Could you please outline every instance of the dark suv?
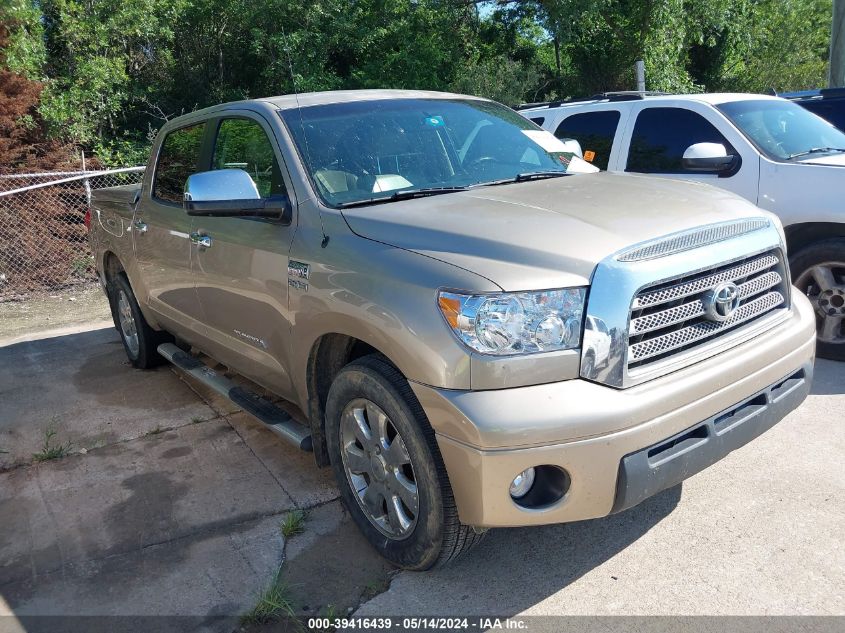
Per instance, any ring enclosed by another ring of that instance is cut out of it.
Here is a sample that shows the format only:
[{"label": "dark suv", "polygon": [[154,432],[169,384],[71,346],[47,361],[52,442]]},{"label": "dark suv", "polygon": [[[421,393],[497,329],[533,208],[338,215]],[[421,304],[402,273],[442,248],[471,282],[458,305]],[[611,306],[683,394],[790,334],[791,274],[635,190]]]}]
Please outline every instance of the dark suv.
[{"label": "dark suv", "polygon": [[782,94],[777,95],[796,102],[806,109],[818,115],[832,123],[841,130],[845,131],[845,88],[826,89]]}]

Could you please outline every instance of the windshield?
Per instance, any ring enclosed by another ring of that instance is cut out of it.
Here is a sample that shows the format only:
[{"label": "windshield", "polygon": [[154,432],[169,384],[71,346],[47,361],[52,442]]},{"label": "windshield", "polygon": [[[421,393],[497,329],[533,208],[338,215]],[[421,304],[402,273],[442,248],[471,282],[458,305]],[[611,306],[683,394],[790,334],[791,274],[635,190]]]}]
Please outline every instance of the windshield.
[{"label": "windshield", "polygon": [[806,110],[797,104],[783,100],[761,100],[757,101],[738,101],[719,105],[718,109],[726,115],[761,152],[776,160],[787,160],[804,156],[821,155],[845,150],[845,134],[826,121]]},{"label": "windshield", "polygon": [[399,193],[435,189],[459,190],[466,187],[547,172],[565,174],[573,156],[558,139],[508,108],[492,102],[478,100],[392,99],[342,103],[285,110],[280,113],[287,125],[305,165],[323,200],[331,206],[341,206],[374,199],[397,199]]}]

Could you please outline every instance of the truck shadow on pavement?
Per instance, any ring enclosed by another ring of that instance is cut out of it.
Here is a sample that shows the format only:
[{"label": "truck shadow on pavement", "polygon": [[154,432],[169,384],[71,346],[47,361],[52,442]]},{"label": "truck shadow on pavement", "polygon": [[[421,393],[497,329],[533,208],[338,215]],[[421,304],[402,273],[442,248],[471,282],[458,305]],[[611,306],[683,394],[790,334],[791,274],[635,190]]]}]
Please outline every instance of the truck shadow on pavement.
[{"label": "truck shadow on pavement", "polygon": [[837,395],[845,393],[845,380],[843,380],[843,368],[845,368],[845,363],[830,360],[820,359],[815,360],[815,368],[811,395]]},{"label": "truck shadow on pavement", "polygon": [[[428,593],[420,584],[429,587],[433,593],[443,587],[464,587],[463,591],[453,595],[447,604],[441,604],[436,614],[418,612],[418,605],[407,604],[407,614],[420,615],[507,617],[523,612],[576,581],[582,576],[597,568],[639,539],[673,511],[681,498],[682,485],[679,484],[622,513],[601,519],[540,527],[493,529],[479,547],[448,567],[414,576],[415,589]],[[371,615],[385,612],[378,597],[356,614]],[[480,569],[497,571],[494,578],[478,579]],[[614,570],[609,568],[607,574],[615,580]],[[393,584],[403,582],[401,575]]]}]

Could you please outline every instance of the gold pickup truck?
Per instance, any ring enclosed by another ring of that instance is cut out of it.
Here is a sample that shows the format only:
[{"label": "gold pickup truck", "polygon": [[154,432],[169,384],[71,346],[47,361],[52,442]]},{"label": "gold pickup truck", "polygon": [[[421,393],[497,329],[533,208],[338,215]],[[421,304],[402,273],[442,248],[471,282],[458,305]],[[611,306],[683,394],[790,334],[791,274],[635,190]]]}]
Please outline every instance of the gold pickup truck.
[{"label": "gold pickup truck", "polygon": [[[174,119],[164,126],[155,141],[142,185],[98,190],[92,198],[90,243],[127,354],[135,368],[148,369],[165,358],[232,400],[333,470],[349,513],[375,548],[399,566],[420,570],[449,561],[478,542],[488,527],[556,523],[600,517],[624,510],[696,473],[767,430],[802,402],[811,386],[816,320],[808,299],[791,289],[782,229],[776,217],[731,194],[704,185],[607,173],[571,175],[584,166],[559,140],[504,106],[479,98],[441,93],[378,90],[303,94],[223,104]],[[229,370],[217,373],[200,359],[209,357]]]}]

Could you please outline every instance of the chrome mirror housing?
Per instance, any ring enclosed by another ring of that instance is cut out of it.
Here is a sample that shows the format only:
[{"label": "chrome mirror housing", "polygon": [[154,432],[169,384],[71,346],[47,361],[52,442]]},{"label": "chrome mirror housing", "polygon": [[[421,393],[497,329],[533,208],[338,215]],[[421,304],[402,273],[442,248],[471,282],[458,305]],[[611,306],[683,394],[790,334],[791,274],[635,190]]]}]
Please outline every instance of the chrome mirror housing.
[{"label": "chrome mirror housing", "polygon": [[196,202],[255,200],[261,199],[256,184],[246,171],[239,169],[223,169],[196,173],[189,176],[185,184],[184,200]]},{"label": "chrome mirror housing", "polygon": [[187,214],[193,216],[216,217],[251,217],[275,220],[283,224],[290,224],[292,217],[292,204],[287,194],[278,194],[263,199],[255,183],[245,170],[234,168],[194,173],[186,180],[184,196],[184,207]]}]

